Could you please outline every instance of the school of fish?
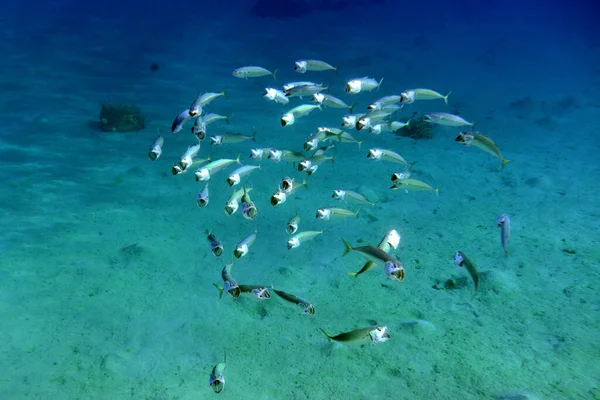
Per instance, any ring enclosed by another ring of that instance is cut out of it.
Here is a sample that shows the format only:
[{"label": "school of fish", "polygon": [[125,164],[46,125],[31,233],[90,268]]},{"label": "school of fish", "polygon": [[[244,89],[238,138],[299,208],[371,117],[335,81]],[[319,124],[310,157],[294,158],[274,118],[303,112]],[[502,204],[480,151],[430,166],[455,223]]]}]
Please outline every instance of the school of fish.
[{"label": "school of fish", "polygon": [[[272,184],[277,187],[268,200],[274,208],[288,201],[297,190],[308,190],[307,178],[316,173],[325,162],[334,160],[330,150],[337,144],[356,145],[360,151],[363,140],[358,136],[366,133],[375,136],[387,132],[396,133],[410,125],[410,119],[396,121],[395,117],[405,105],[420,101],[441,101],[444,106],[448,104],[449,93],[444,95],[432,89],[419,88],[402,90],[372,101],[364,112],[354,113],[357,101],[350,102],[332,95],[329,87],[308,80],[285,83],[282,88],[266,87],[262,96],[267,100],[287,107],[279,119],[282,129],[310,116],[312,112],[328,107],[346,111],[333,126],[316,128],[304,141],[298,139],[298,149],[249,148],[249,159],[256,163],[266,159],[276,163],[284,162],[306,175],[302,181],[286,176]],[[258,217],[259,211],[252,198],[266,195],[254,192],[247,184],[249,175],[261,174],[263,166],[243,163],[240,154],[234,157],[214,160],[200,155],[201,145],[208,135],[209,126],[229,122],[230,116],[205,112],[212,102],[227,95],[227,90],[202,93],[185,109],[179,112],[172,123],[171,131],[176,134],[183,130],[186,124],[191,124],[190,145],[174,163],[171,170],[173,175],[181,175],[191,171],[196,181],[205,183],[196,199],[197,206],[202,209],[210,206],[209,184],[224,190],[229,186],[232,191],[223,210],[230,216],[239,211],[245,219],[252,221]],[[355,251],[367,259],[360,271],[347,273],[356,278],[381,264],[385,277],[402,283],[407,275],[404,266],[392,253],[401,244],[401,236],[397,229],[391,229],[380,238],[377,245],[354,246],[342,238],[345,255]],[[225,293],[236,299],[244,293],[260,301],[271,299],[271,293],[308,315],[316,314],[316,307],[311,301],[265,284],[241,284],[234,278],[233,261],[223,267],[221,273],[222,284],[213,284],[219,290],[219,298]],[[412,176],[411,164],[393,149],[373,147],[366,151],[366,158],[376,162],[382,161],[397,164],[399,169],[391,175],[391,190],[430,191],[439,196],[440,187],[435,187]],[[324,221],[345,218],[357,218],[362,207],[375,207],[376,203],[357,191],[343,187],[335,187],[330,197],[340,203],[341,207],[322,207],[315,210],[314,218]],[[382,343],[391,338],[387,325],[375,325],[331,335],[321,328],[329,341]],[[311,246],[309,242],[324,234],[324,230],[299,230],[303,219],[312,217],[295,214],[289,220],[285,229],[289,235],[286,245],[289,250],[304,246]],[[498,159],[502,168],[509,160],[505,159],[494,141],[478,132],[460,131],[455,141],[465,146],[474,146]],[[384,80],[363,76],[349,80],[343,90],[349,98],[380,90]],[[473,128],[475,124],[458,115],[442,112],[425,114],[424,122],[454,128]],[[322,60],[297,60],[293,68],[298,73],[336,73],[338,68]],[[255,142],[257,131],[250,134],[220,133],[209,137],[208,146]],[[233,76],[241,79],[276,78],[277,70],[270,71],[260,66],[244,66],[233,71]],[[238,242],[232,251],[233,259],[247,256],[256,240],[262,240],[262,233],[255,230]],[[473,282],[475,295],[479,288],[479,276],[475,264],[461,251],[457,251],[453,259],[457,267],[465,267]],[[224,389],[226,358],[216,365],[210,373],[209,385],[216,394]],[[501,232],[501,246],[506,257],[510,231],[510,216],[503,214],[496,220]],[[208,229],[206,235],[210,252],[219,258],[225,253],[224,245],[213,231]],[[154,162],[162,156],[165,139],[159,134],[149,148],[148,157]],[[228,175],[223,175],[223,182],[214,182],[218,174],[225,170],[231,170]],[[288,104],[295,98],[302,102],[305,98],[312,100],[292,107]]]}]

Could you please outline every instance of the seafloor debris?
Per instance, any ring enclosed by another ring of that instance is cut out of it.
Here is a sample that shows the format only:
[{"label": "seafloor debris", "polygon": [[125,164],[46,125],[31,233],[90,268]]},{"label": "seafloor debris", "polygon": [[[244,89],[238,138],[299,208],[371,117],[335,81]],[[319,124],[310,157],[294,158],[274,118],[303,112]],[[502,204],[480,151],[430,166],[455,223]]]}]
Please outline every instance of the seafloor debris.
[{"label": "seafloor debris", "polygon": [[126,132],[139,131],[145,127],[145,123],[144,118],[139,107],[135,105],[117,104],[103,104],[101,110],[99,120],[99,126],[102,131],[107,132]]}]

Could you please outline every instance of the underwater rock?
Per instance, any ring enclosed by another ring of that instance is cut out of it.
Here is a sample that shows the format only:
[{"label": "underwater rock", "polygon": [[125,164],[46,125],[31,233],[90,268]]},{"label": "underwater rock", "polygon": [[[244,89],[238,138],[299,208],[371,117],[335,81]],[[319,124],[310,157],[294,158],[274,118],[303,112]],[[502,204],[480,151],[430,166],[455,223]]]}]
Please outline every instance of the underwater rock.
[{"label": "underwater rock", "polygon": [[103,104],[101,110],[99,121],[99,126],[102,131],[107,132],[129,132],[138,131],[144,128],[145,126],[144,118],[139,107],[135,105],[127,105],[119,104],[115,105],[111,104]]},{"label": "underwater rock", "polygon": [[416,140],[423,139],[429,139],[433,138],[433,127],[431,123],[425,121],[425,117],[420,117],[411,119],[410,124],[396,132],[397,135],[404,137],[409,137]]}]

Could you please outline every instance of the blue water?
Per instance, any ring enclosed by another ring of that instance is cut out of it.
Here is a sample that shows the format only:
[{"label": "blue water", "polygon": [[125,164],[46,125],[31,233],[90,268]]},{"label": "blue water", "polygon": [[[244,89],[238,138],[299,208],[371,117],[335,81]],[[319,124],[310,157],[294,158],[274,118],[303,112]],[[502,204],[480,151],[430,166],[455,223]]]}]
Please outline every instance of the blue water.
[{"label": "blue water", "polygon": [[[600,213],[598,120],[600,115],[600,31],[597,26],[598,6],[584,1],[516,2],[375,2],[308,0],[252,2],[238,0],[221,4],[181,1],[136,3],[114,0],[94,3],[61,1],[4,5],[0,18],[0,119],[0,230],[0,399],[203,399],[215,396],[207,382],[212,369],[226,355],[225,386],[219,397],[229,399],[600,399],[599,330],[600,247],[598,235]],[[294,98],[287,107],[262,99],[263,90],[299,79],[330,85],[330,92],[363,113],[372,100],[413,88],[429,88],[450,95],[446,106],[442,100],[416,101],[395,114],[396,119],[447,111],[476,122],[475,129],[493,140],[509,161],[503,169],[495,156],[454,142],[461,128],[432,125],[432,138],[417,140],[387,132],[377,135],[347,129],[361,144],[335,143],[334,162],[326,161],[284,204],[274,207],[268,202],[283,176],[305,179],[292,163],[249,160],[250,147],[302,151],[302,143],[320,126],[339,127],[346,110],[325,108],[282,128],[279,120],[284,111],[311,100]],[[170,132],[172,120],[200,94],[226,89],[228,94],[206,106],[206,111],[230,116],[230,123],[210,124],[208,135],[257,132],[255,141],[211,147],[208,138],[202,142],[199,157],[236,158],[262,168],[243,179],[260,214],[253,222],[222,211],[232,191],[224,182],[234,165],[211,178],[209,206],[199,209],[195,198],[205,185],[194,181],[193,170],[174,177],[170,169],[196,140],[190,133],[191,121],[177,135]],[[241,283],[271,286],[312,302],[317,312],[313,316],[275,296],[260,302],[246,295],[236,299],[215,289],[237,243],[254,232],[258,234],[247,256],[233,262],[232,275]],[[366,260],[356,252],[344,256],[343,238],[355,246],[376,246],[391,228],[401,233],[401,244],[390,252],[407,270],[404,282],[387,279],[381,264],[354,279],[347,273],[359,271]],[[137,104],[145,115],[146,127],[138,132],[101,132],[97,125],[103,103]],[[365,158],[369,148],[393,149],[413,164],[412,175],[440,192],[390,190],[390,178],[400,165]],[[320,328],[332,335],[374,325],[386,325],[391,338],[384,343],[330,343]],[[295,215],[301,216],[300,230],[323,230],[323,234],[293,250],[286,249],[286,222]],[[352,96],[343,92],[347,80],[365,76],[384,80],[379,90]],[[335,188],[359,191],[377,203],[374,207],[338,202],[330,197]],[[326,60],[340,70],[297,74],[293,69],[296,59]],[[233,77],[231,71],[248,64],[278,71],[276,75],[244,80]],[[358,217],[321,221],[314,217],[320,207],[342,207],[358,212]],[[468,272],[452,262],[458,249],[468,255],[480,273],[477,295]],[[496,217],[509,213],[512,223],[507,257],[502,249]],[[146,155],[159,130],[165,141],[161,157],[152,163]],[[220,259],[211,254],[205,231],[212,231],[226,247]]]}]

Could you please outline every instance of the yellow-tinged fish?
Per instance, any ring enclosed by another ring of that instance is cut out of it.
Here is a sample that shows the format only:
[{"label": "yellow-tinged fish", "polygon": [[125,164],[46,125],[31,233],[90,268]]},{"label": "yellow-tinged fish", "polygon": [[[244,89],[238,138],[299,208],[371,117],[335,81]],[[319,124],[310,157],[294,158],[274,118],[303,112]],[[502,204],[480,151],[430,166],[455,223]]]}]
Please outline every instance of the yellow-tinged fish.
[{"label": "yellow-tinged fish", "polygon": [[295,62],[294,70],[299,73],[304,73],[308,71],[323,71],[332,70],[337,71],[338,68],[331,65],[323,61],[317,60],[312,60],[299,60]]},{"label": "yellow-tinged fish", "polygon": [[199,95],[197,99],[191,104],[189,111],[190,116],[194,117],[195,116],[202,114],[202,108],[207,105],[215,99],[222,96],[226,96],[227,86],[223,91],[219,93],[209,92]]},{"label": "yellow-tinged fish", "polygon": [[511,226],[511,220],[508,214],[503,213],[498,217],[497,222],[497,226],[501,228],[501,243],[506,257],[508,254],[507,248],[510,236]]},{"label": "yellow-tinged fish", "polygon": [[263,285],[254,285],[240,284],[239,286],[241,293],[246,293],[250,294],[258,300],[270,299],[271,295],[267,287]]},{"label": "yellow-tinged fish", "polygon": [[255,232],[238,243],[233,253],[236,258],[240,258],[246,255],[249,251],[250,246],[254,243],[255,240],[257,235],[257,231],[255,231]]},{"label": "yellow-tinged fish", "polygon": [[213,161],[206,165],[196,170],[195,173],[196,181],[206,181],[210,180],[211,176],[220,171],[226,168],[232,164],[236,163],[241,165],[240,160],[240,155],[235,159],[221,159]]},{"label": "yellow-tinged fish", "polygon": [[476,267],[466,255],[462,251],[458,251],[455,253],[454,260],[455,264],[459,267],[465,267],[470,275],[474,283],[475,294],[477,294],[479,283],[479,278],[478,273]]},{"label": "yellow-tinged fish", "polygon": [[254,203],[251,199],[249,195],[249,191],[244,186],[244,192],[241,198],[242,208],[242,213],[243,217],[249,220],[253,220],[257,217],[258,213],[257,209]]},{"label": "yellow-tinged fish", "polygon": [[288,234],[294,234],[298,231],[299,225],[301,219],[299,215],[297,214],[289,220],[287,224],[287,228],[286,229]]},{"label": "yellow-tinged fish", "polygon": [[306,300],[298,297],[292,294],[287,293],[273,288],[273,291],[281,298],[289,302],[297,305],[301,308],[303,312],[310,315],[313,315],[317,312],[313,304]]},{"label": "yellow-tinged fish", "polygon": [[209,385],[215,393],[219,394],[223,390],[225,382],[224,371],[226,367],[226,355],[224,355],[224,361],[214,366],[211,372],[209,380]]},{"label": "yellow-tinged fish", "polygon": [[225,266],[222,271],[222,277],[224,284],[224,290],[232,296],[232,297],[237,298],[239,297],[241,292],[239,286],[237,282],[231,275],[231,270],[234,263],[230,263]]},{"label": "yellow-tinged fish", "polygon": [[320,208],[317,210],[316,217],[318,219],[325,220],[329,220],[333,218],[337,218],[337,219],[350,217],[354,217],[358,218],[358,216],[360,209],[358,211],[354,212],[350,210],[343,208],[329,207],[331,208]]},{"label": "yellow-tinged fish", "polygon": [[223,252],[223,245],[221,241],[217,239],[217,237],[211,232],[213,231],[207,231],[207,238],[209,242],[211,248],[211,252],[217,257],[221,256]]},{"label": "yellow-tinged fish", "polygon": [[299,247],[303,242],[313,239],[317,236],[323,233],[323,230],[319,231],[307,231],[301,232],[289,238],[287,242],[287,246],[288,250]]},{"label": "yellow-tinged fish", "polygon": [[328,337],[329,341],[346,342],[353,342],[365,340],[367,339],[371,341],[376,344],[386,342],[391,336],[387,330],[387,326],[370,326],[370,327],[358,329],[351,331],[332,336],[322,329],[320,330]]},{"label": "yellow-tinged fish", "polygon": [[475,124],[474,122],[470,122],[461,117],[460,116],[448,113],[429,113],[431,114],[426,114],[423,120],[427,122],[439,125],[455,127],[464,126],[474,126]]},{"label": "yellow-tinged fish", "polygon": [[268,100],[273,101],[277,103],[285,105],[289,103],[289,98],[287,97],[286,96],[284,92],[274,88],[265,88],[265,93],[264,91],[263,97]]},{"label": "yellow-tinged fish", "polygon": [[278,189],[271,197],[270,201],[272,206],[276,206],[285,202],[288,196],[292,194],[296,191],[301,187],[307,187],[307,177],[302,181],[304,182],[299,183],[295,181],[292,181],[292,189],[284,189],[280,187]]},{"label": "yellow-tinged fish", "polygon": [[384,160],[390,162],[403,164],[408,167],[411,165],[399,154],[391,150],[384,149],[378,148],[372,148],[367,155],[367,158],[376,161]]},{"label": "yellow-tinged fish", "polygon": [[164,144],[164,140],[160,134],[159,134],[150,147],[148,154],[149,158],[153,161],[154,161],[160,157],[162,153],[162,147]]},{"label": "yellow-tinged fish", "polygon": [[200,149],[200,143],[193,146],[189,146],[181,157],[179,162],[173,166],[173,175],[175,175],[184,172],[194,164],[194,159],[197,155]]},{"label": "yellow-tinged fish", "polygon": [[241,182],[241,178],[249,174],[253,171],[261,168],[260,166],[248,165],[244,165],[239,167],[230,174],[226,180],[228,186],[233,187]]},{"label": "yellow-tinged fish", "polygon": [[239,202],[241,199],[245,191],[249,192],[253,189],[242,188],[238,190],[233,192],[226,202],[225,208],[225,212],[228,216],[233,214],[238,210],[239,206]]},{"label": "yellow-tinged fish", "polygon": [[383,78],[379,81],[369,77],[363,77],[359,78],[355,78],[347,82],[346,85],[345,92],[351,94],[357,94],[363,91],[371,91],[375,89],[379,90],[381,84],[383,80]]},{"label": "yellow-tinged fish", "polygon": [[222,135],[218,135],[210,137],[211,144],[216,146],[224,144],[236,144],[248,141],[252,141],[256,142],[255,135],[256,137],[256,130],[253,130],[252,136],[248,136],[238,133],[226,133]]},{"label": "yellow-tinged fish", "polygon": [[[401,236],[394,228],[386,233],[376,248],[389,254],[390,249],[392,248],[396,249],[401,241]],[[384,270],[387,276],[392,279],[400,281],[404,281],[405,273],[404,269],[401,265],[397,265],[390,261],[386,261]],[[373,268],[377,264],[372,260],[368,260],[358,272],[352,272],[347,274],[356,278],[361,274]]]},{"label": "yellow-tinged fish", "polygon": [[401,102],[405,104],[410,104],[417,100],[428,100],[443,99],[446,105],[448,102],[448,96],[453,92],[450,92],[445,96],[433,90],[429,89],[417,88],[419,89],[413,89],[407,90],[401,93]]},{"label": "yellow-tinged fish", "polygon": [[327,107],[333,108],[344,109],[348,109],[351,114],[354,108],[358,102],[355,102],[351,105],[346,104],[344,101],[334,96],[324,93],[315,93],[312,97],[311,101],[315,104],[319,105],[323,105]]},{"label": "yellow-tinged fish", "polygon": [[374,207],[375,203],[370,201],[363,195],[357,192],[350,190],[338,189],[334,189],[332,196],[334,199],[342,201],[346,200],[354,203],[361,204],[368,204]]},{"label": "yellow-tinged fish", "polygon": [[476,132],[464,132],[460,132],[455,141],[462,144],[466,146],[474,146],[498,158],[501,162],[501,167],[503,168],[505,164],[511,161],[511,160],[504,159],[499,149],[495,143],[489,138]]},{"label": "yellow-tinged fish", "polygon": [[246,66],[237,69],[232,72],[233,76],[243,79],[259,77],[270,75],[272,75],[275,80],[276,78],[277,69],[272,72],[262,67],[258,66]]},{"label": "yellow-tinged fish", "polygon": [[268,159],[272,160],[272,161],[277,163],[281,161],[292,162],[298,162],[304,159],[305,155],[299,152],[292,151],[288,150],[281,150],[270,148],[269,151]]},{"label": "yellow-tinged fish", "polygon": [[347,255],[350,251],[355,251],[362,254],[368,258],[377,261],[385,263],[390,263],[397,267],[402,268],[402,264],[400,262],[385,251],[379,248],[368,245],[369,246],[352,247],[346,240],[342,238],[342,240],[345,246],[345,250],[343,256]]},{"label": "yellow-tinged fish", "polygon": [[250,154],[250,158],[258,160],[261,160],[265,158],[268,158],[269,154],[270,148],[252,148]]},{"label": "yellow-tinged fish", "polygon": [[408,190],[415,191],[433,191],[439,197],[439,190],[441,186],[434,188],[428,184],[422,181],[415,179],[410,178],[408,179],[398,179],[394,181],[391,187],[392,190],[401,189],[408,191]]},{"label": "yellow-tinged fish", "polygon": [[282,115],[281,120],[281,126],[283,127],[294,124],[297,118],[306,116],[312,112],[313,110],[317,109],[321,110],[321,105],[306,104],[302,104],[290,110]]},{"label": "yellow-tinged fish", "polygon": [[304,97],[311,96],[322,91],[328,91],[330,87],[327,87],[321,85],[300,85],[302,86],[297,86],[289,90],[285,91],[285,96],[289,98],[294,97],[298,97],[301,99]]}]

